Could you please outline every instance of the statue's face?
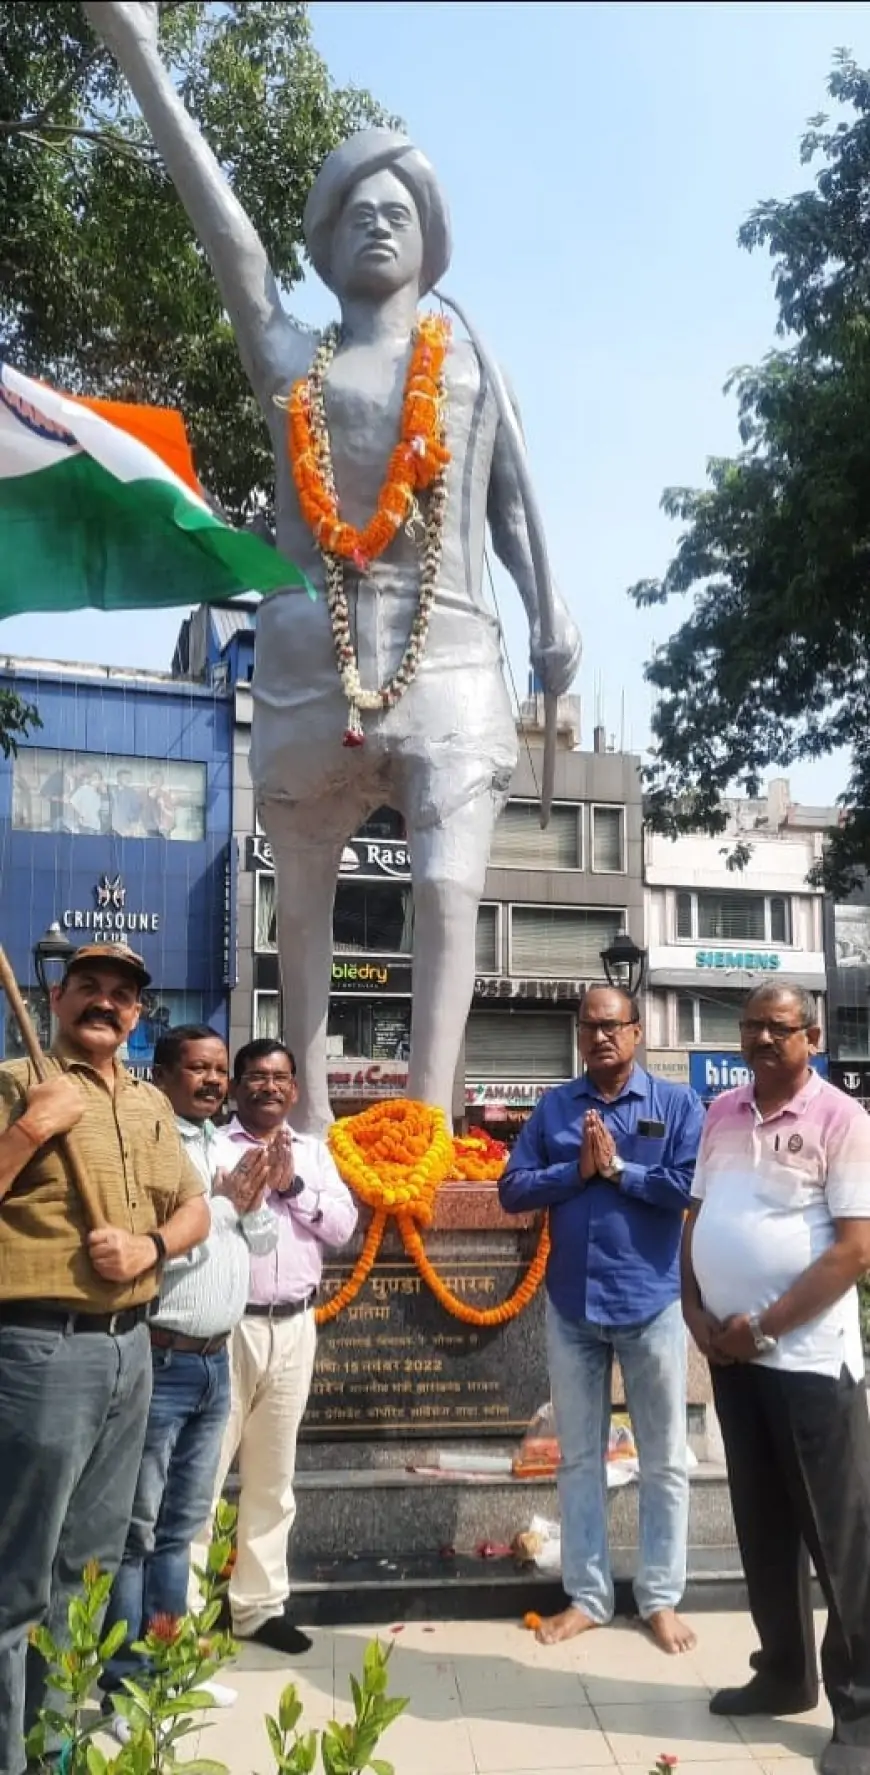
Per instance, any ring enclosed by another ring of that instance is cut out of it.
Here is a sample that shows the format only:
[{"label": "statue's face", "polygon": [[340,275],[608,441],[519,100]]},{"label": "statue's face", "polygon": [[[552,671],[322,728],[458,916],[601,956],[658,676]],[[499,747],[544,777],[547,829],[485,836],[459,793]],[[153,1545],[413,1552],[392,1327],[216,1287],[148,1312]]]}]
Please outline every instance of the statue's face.
[{"label": "statue's face", "polygon": [[392,172],[384,169],[360,181],[349,193],[337,223],[332,252],[332,282],[339,296],[385,297],[411,284],[420,285],[423,261],[423,237],[419,214],[409,191]]}]

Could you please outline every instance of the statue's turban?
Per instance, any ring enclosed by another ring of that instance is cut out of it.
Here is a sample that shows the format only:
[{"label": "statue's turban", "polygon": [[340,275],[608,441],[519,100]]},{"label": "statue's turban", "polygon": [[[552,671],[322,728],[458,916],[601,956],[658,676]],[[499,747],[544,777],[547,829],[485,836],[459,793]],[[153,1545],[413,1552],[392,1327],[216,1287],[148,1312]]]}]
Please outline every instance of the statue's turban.
[{"label": "statue's turban", "polygon": [[429,160],[404,136],[387,128],[372,128],[355,133],[327,156],[310,190],[304,213],[304,232],[310,258],[319,276],[329,288],[334,288],[332,276],[332,252],[336,223],[349,193],[362,180],[384,169],[390,169],[406,188],[413,199],[420,218],[424,251],[420,294],[426,294],[436,284],[449,265],[451,246],[450,219],[444,195]]}]

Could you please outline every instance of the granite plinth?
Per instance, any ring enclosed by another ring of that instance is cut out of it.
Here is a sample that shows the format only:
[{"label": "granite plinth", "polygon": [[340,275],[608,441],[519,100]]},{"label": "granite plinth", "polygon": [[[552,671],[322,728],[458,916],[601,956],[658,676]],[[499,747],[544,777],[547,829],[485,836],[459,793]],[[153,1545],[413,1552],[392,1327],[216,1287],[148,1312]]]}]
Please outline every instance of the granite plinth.
[{"label": "granite plinth", "polygon": [[[466,1325],[438,1303],[403,1250],[396,1230],[390,1227],[368,1281],[352,1305],[321,1330],[314,1381],[302,1433],[302,1442],[341,1442],[387,1438],[472,1438],[484,1436],[516,1441],[539,1406],[549,1397],[545,1342],[543,1288],[519,1318],[499,1327],[481,1329]],[[455,1293],[471,1305],[491,1308],[515,1290],[536,1248],[540,1219],[533,1215],[507,1216],[501,1209],[496,1185],[449,1182],[439,1192],[433,1226],[424,1234],[428,1256]],[[323,1300],[340,1288],[362,1243],[370,1216],[364,1213],[354,1245],[324,1267]],[[689,1405],[705,1406],[710,1398],[709,1370],[693,1347],[689,1347]],[[615,1363],[611,1397],[616,1408],[625,1406],[622,1378]]]},{"label": "granite plinth", "polygon": [[[301,1441],[339,1442],[355,1438],[440,1438],[495,1437],[517,1441],[549,1392],[543,1322],[544,1298],[541,1290],[520,1317],[499,1327],[479,1328],[457,1319],[440,1305],[405,1253],[395,1228],[386,1233],[379,1257],[357,1300],[320,1331],[317,1362]],[[425,1235],[428,1256],[454,1293],[470,1305],[491,1308],[510,1295],[526,1271],[538,1241],[535,1227],[518,1227],[502,1215],[494,1191],[482,1189],[473,1204],[457,1204],[457,1213],[477,1212],[482,1217],[473,1228],[432,1229]],[[322,1296],[327,1301],[346,1276],[349,1258],[325,1265]]]}]

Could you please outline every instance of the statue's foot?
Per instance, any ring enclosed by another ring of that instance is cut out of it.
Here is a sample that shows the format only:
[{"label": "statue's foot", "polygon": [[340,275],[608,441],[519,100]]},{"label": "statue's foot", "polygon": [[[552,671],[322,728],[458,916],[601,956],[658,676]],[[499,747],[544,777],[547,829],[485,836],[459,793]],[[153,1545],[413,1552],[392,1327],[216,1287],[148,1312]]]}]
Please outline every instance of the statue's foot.
[{"label": "statue's foot", "polygon": [[654,1612],[644,1619],[643,1624],[657,1645],[665,1652],[672,1655],[684,1653],[693,1649],[697,1643],[697,1636],[691,1627],[671,1608],[664,1608]]},{"label": "statue's foot", "polygon": [[554,1645],[595,1629],[601,1625],[582,1610],[572,1606],[554,1616],[543,1619],[536,1631],[536,1640],[543,1645]]}]

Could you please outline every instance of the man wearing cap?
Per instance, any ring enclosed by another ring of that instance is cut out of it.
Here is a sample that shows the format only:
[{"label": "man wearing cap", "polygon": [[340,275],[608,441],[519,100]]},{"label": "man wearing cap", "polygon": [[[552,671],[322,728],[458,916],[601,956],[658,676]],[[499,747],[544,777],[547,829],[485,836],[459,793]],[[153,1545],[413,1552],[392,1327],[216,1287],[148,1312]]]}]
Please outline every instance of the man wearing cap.
[{"label": "man wearing cap", "polygon": [[[151,1387],[150,1343],[146,1319],[164,1260],[177,1257],[207,1237],[210,1219],[201,1179],[182,1148],[170,1106],[158,1090],[132,1078],[115,1057],[139,1020],[142,990],[151,980],[140,956],[121,943],[77,949],[51,999],[59,1031],[40,1084],[29,1060],[0,1068],[0,1775],[21,1775],[26,1765],[24,1734],[44,1701],[45,1667],[27,1640],[30,1627],[44,1622],[57,1639],[65,1637],[69,1604],[89,1560],[114,1571],[123,1552],[144,1437]],[[61,1137],[74,1129],[87,1200],[69,1173]]]}]

